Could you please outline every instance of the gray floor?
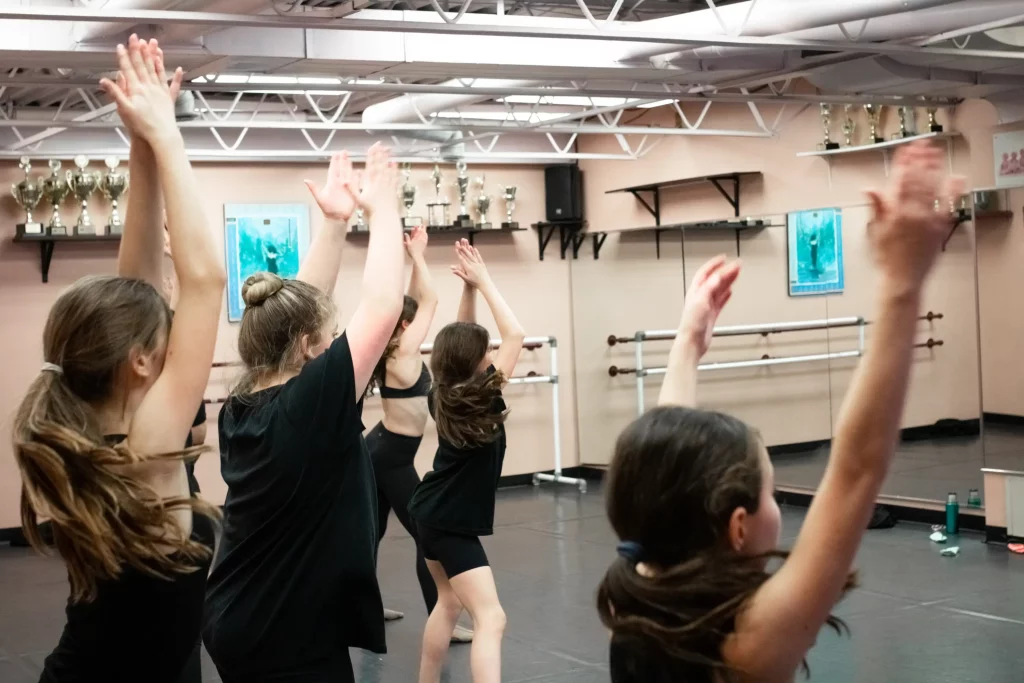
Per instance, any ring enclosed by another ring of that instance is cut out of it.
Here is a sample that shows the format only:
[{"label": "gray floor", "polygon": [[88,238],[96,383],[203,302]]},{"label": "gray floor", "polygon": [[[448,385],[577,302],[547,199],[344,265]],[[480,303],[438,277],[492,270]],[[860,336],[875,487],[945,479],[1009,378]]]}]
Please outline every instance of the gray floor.
[{"label": "gray floor", "polygon": [[[868,532],[858,560],[863,586],[840,605],[837,613],[848,621],[853,636],[846,638],[823,632],[810,658],[813,681],[844,683],[1006,683],[1024,680],[1024,557],[1009,554],[1004,548],[984,545],[980,536],[966,535],[958,539],[962,552],[958,558],[941,557],[925,526],[901,523],[896,529]],[[607,637],[597,620],[592,593],[613,553],[616,540],[604,518],[600,490],[579,497],[574,489],[549,487],[501,491],[496,517],[499,529],[486,543],[508,619],[503,662],[504,682],[569,683],[607,681]],[[24,549],[0,548],[0,683],[35,682],[40,663],[61,631],[66,584],[60,562],[37,557]],[[425,618],[414,575],[412,541],[397,528],[381,547],[380,574],[386,605],[407,612],[405,620],[388,625],[389,654],[383,658],[354,654],[358,680],[364,683],[415,682],[420,634]],[[452,648],[448,683],[470,682],[467,645]],[[804,511],[788,507],[784,511],[784,545],[789,545],[799,528]],[[207,660],[204,669],[206,681],[219,680]]]},{"label": "gray floor", "polygon": [[[882,491],[885,495],[944,501],[948,492],[957,492],[961,503],[965,504],[970,489],[983,490],[982,467],[1024,471],[1024,427],[986,424],[984,439],[976,436],[901,442]],[[772,457],[776,470],[776,483],[780,485],[815,489],[819,483],[829,456],[828,445],[813,451]]]}]

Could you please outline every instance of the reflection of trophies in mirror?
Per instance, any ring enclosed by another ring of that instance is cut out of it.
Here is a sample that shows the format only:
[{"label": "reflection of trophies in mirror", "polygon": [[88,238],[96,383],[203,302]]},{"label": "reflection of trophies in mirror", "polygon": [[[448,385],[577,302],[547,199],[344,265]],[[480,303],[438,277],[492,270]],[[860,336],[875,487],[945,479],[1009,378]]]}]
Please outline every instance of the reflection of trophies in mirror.
[{"label": "reflection of trophies in mirror", "polygon": [[856,128],[855,122],[852,116],[852,105],[848,104],[844,106],[844,111],[845,117],[842,126],[842,130],[844,135],[845,143],[848,147],[853,145],[853,138]]},{"label": "reflection of trophies in mirror", "polygon": [[43,227],[41,223],[34,221],[32,213],[42,198],[42,184],[37,180],[33,180],[30,175],[31,169],[30,158],[22,157],[19,164],[25,175],[24,179],[18,183],[12,185],[11,192],[19,206],[27,213],[25,222],[16,226],[16,232],[20,235],[39,235],[43,233]]},{"label": "reflection of trophies in mirror", "polygon": [[917,135],[915,117],[913,108],[908,106],[901,106],[898,108],[899,124],[899,130],[898,134],[894,135],[894,139],[898,139],[912,137]]},{"label": "reflection of trophies in mirror", "polygon": [[515,207],[517,188],[516,186],[507,186],[502,188],[502,193],[506,208],[506,219],[501,225],[502,229],[516,229],[519,227],[518,223],[512,220],[512,217]]},{"label": "reflection of trophies in mirror", "polygon": [[53,159],[48,164],[52,174],[42,181],[43,194],[45,199],[52,207],[52,212],[50,220],[47,226],[47,233],[52,235],[67,236],[67,228],[62,221],[59,210],[61,204],[71,191],[64,176],[59,173],[62,164],[59,160]]},{"label": "reflection of trophies in mirror", "polygon": [[820,149],[831,150],[839,148],[839,144],[831,140],[831,112],[832,108],[830,104],[824,103],[820,103],[820,115],[823,128],[823,142]]},{"label": "reflection of trophies in mirror", "polygon": [[486,194],[485,185],[485,178],[482,176],[474,179],[473,183],[479,187],[479,193],[475,198],[475,207],[477,211],[479,220],[475,225],[476,228],[482,230],[491,229],[491,225],[488,221],[487,216],[490,206],[491,200],[490,196]]},{"label": "reflection of trophies in mirror", "polygon": [[865,104],[864,109],[867,114],[869,122],[870,136],[869,143],[880,143],[885,141],[880,135],[880,126],[882,111],[882,106],[875,104]]},{"label": "reflection of trophies in mirror", "polygon": [[86,172],[89,161],[85,155],[78,155],[73,159],[78,170],[67,172],[67,183],[76,197],[81,203],[81,212],[75,224],[75,234],[95,234],[96,231],[88,211],[88,199],[99,187],[101,180],[99,172]]},{"label": "reflection of trophies in mirror", "polygon": [[123,230],[123,224],[118,207],[119,199],[127,192],[129,185],[129,176],[125,173],[116,172],[120,160],[116,157],[109,157],[104,161],[108,171],[102,176],[101,188],[103,193],[111,203],[111,213],[109,221],[106,227],[106,234],[121,234]]},{"label": "reflection of trophies in mirror", "polygon": [[938,109],[937,107],[927,107],[927,112],[929,132],[935,133],[939,133],[943,132],[943,126],[937,122],[936,116]]},{"label": "reflection of trophies in mirror", "polygon": [[434,201],[427,204],[428,212],[428,226],[433,227],[448,227],[448,213],[449,201],[447,197],[441,195],[441,190],[443,183],[443,175],[438,164],[435,163],[432,175],[434,181],[435,191],[435,197]]},{"label": "reflection of trophies in mirror", "polygon": [[467,174],[467,165],[465,161],[460,159],[456,164],[458,175],[456,181],[456,185],[459,197],[459,208],[457,217],[454,224],[457,228],[472,228],[474,224],[469,214],[469,210],[467,204],[467,197],[469,189],[470,179]]},{"label": "reflection of trophies in mirror", "polygon": [[402,203],[405,209],[405,215],[403,219],[403,228],[413,228],[423,224],[422,218],[412,216],[412,208],[416,201],[417,189],[411,180],[411,164],[407,162],[403,164],[402,171],[404,182],[401,188],[401,195]]}]

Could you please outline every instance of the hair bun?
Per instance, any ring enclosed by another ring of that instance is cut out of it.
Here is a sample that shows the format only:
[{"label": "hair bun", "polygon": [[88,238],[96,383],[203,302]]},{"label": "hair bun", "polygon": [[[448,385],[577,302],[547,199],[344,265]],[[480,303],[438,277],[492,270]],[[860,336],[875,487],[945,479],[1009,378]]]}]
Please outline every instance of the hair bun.
[{"label": "hair bun", "polygon": [[244,303],[248,306],[260,306],[269,298],[281,290],[284,286],[284,280],[275,274],[267,272],[257,272],[246,279],[242,288],[242,296]]}]

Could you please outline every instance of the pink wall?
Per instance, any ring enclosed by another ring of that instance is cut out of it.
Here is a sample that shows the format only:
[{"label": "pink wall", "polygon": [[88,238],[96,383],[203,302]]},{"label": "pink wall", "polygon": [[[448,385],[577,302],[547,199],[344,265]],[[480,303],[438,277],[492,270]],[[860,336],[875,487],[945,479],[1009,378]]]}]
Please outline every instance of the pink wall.
[{"label": "pink wall", "polygon": [[[117,244],[57,245],[47,285],[40,282],[38,247],[11,243],[15,224],[24,218],[10,196],[4,203],[5,222],[0,231],[0,308],[3,333],[0,337],[0,356],[5,357],[0,373],[0,528],[17,526],[20,481],[10,448],[10,418],[41,362],[41,332],[51,303],[62,290],[85,274],[115,272]],[[531,336],[556,336],[560,341],[561,442],[565,466],[576,465],[574,394],[568,264],[556,258],[538,261],[535,231],[529,230],[511,235],[485,235],[476,239],[495,279]],[[201,165],[196,168],[204,194],[195,199],[203,205],[219,246],[223,249],[223,203],[310,203],[316,230],[319,226],[302,180],[321,176],[324,168],[293,165]],[[503,474],[510,475],[552,469],[554,458],[550,385],[511,386],[506,392],[511,411],[508,426],[510,446]],[[525,228],[543,216],[543,175],[537,167],[487,167],[488,187],[493,197],[499,184],[515,184],[520,188],[515,217]],[[455,317],[461,284],[448,270],[454,237],[434,236],[427,254],[441,299],[431,335]],[[343,323],[358,301],[366,243],[364,237],[349,240],[335,296]],[[216,503],[222,501],[226,489],[219,473],[216,430],[217,405],[209,411],[208,441],[215,450],[200,459],[196,470],[205,494]],[[225,314],[220,327],[216,360],[235,361],[236,326],[227,322]],[[517,374],[548,372],[548,349],[524,352]],[[233,376],[230,370],[214,370],[207,396],[213,398],[225,396]],[[414,173],[422,202],[434,194],[428,167],[418,167]],[[431,430],[416,462],[421,471],[429,468],[436,441]],[[14,164],[0,165],[0,182],[17,182],[22,175]],[[364,422],[369,428],[380,418],[373,401],[366,408]],[[505,207],[496,197],[492,200],[491,222],[499,221]],[[481,322],[496,334],[492,319],[480,301]],[[109,208],[100,200],[93,207],[94,216],[106,216]],[[447,182],[454,182],[454,169],[445,167]],[[71,219],[76,211],[69,204],[64,217]],[[414,214],[427,216],[421,205]]]}]

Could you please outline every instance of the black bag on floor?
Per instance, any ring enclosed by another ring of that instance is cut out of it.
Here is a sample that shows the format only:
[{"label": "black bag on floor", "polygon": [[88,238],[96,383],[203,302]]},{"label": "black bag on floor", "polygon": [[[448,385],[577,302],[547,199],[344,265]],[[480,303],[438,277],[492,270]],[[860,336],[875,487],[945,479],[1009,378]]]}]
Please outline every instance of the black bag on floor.
[{"label": "black bag on floor", "polygon": [[880,505],[876,505],[873,511],[872,516],[868,524],[868,529],[885,529],[894,527],[898,521],[895,515],[890,509]]}]

